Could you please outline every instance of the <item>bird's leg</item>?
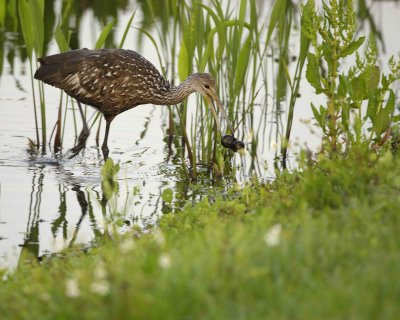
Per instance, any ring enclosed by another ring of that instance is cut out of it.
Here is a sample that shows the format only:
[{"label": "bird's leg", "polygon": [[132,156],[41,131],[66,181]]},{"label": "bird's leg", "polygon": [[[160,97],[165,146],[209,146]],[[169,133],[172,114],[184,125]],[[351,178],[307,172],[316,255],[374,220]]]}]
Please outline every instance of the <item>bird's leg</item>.
[{"label": "bird's leg", "polygon": [[83,127],[80,134],[79,133],[78,141],[75,147],[69,150],[72,153],[69,157],[70,159],[74,157],[79,154],[80,151],[85,148],[86,142],[87,139],[90,133],[90,131],[87,124],[85,116],[83,112],[82,107],[79,101],[77,101],[82,120],[83,124]]},{"label": "bird's leg", "polygon": [[112,121],[114,117],[105,117],[106,123],[105,135],[102,147],[103,156],[105,161],[108,159],[109,151],[109,149],[107,144],[109,132],[111,121]]}]

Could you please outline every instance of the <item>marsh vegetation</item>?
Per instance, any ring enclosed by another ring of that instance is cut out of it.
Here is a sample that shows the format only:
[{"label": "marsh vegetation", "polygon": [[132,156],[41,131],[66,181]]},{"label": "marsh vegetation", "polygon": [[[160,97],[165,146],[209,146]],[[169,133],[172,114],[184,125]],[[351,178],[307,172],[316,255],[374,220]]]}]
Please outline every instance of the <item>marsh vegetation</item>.
[{"label": "marsh vegetation", "polygon": [[[383,7],[381,15],[400,10],[397,2],[331,0],[326,2],[279,0],[269,3],[253,0],[195,1],[169,0],[162,2],[149,0],[82,3],[78,1],[0,0],[0,86],[18,91],[0,100],[3,118],[16,126],[4,123],[3,146],[0,198],[6,211],[27,211],[26,220],[0,239],[9,269],[19,266],[13,275],[5,270],[0,292],[3,317],[93,318],[233,318],[393,318],[399,311],[396,303],[400,288],[395,272],[398,259],[398,213],[400,122],[398,95],[400,75],[400,44],[389,43],[376,9]],[[84,155],[69,161],[63,155],[78,139],[80,122],[75,102],[66,95],[32,79],[39,56],[81,48],[128,48],[143,53],[174,86],[194,72],[208,72],[217,80],[218,92],[234,130],[223,126],[225,132],[244,142],[245,154],[239,154],[223,147],[213,116],[201,97],[193,96],[176,107],[140,106],[118,117],[113,139],[116,146],[106,163],[102,160],[98,139],[105,126],[99,114],[89,107],[84,108],[92,131]],[[22,246],[13,259],[10,247],[13,243]],[[23,240],[11,234],[24,229]],[[17,206],[17,202],[27,203],[29,209]],[[11,216],[5,224],[13,225]]]}]

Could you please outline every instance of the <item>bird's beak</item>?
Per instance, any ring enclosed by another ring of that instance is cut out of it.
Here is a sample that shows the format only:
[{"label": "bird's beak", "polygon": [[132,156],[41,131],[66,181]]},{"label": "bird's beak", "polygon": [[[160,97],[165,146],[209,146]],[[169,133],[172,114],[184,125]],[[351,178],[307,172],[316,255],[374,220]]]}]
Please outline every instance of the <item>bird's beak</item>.
[{"label": "bird's beak", "polygon": [[216,106],[214,105],[217,105],[222,114],[222,115],[226,122],[228,127],[231,132],[232,135],[234,131],[233,128],[228,118],[227,114],[220,101],[217,95],[211,95],[207,94],[203,96],[205,96],[206,100],[208,103],[216,122],[217,126],[218,129],[222,137],[224,135],[222,132],[220,123],[218,118]]}]

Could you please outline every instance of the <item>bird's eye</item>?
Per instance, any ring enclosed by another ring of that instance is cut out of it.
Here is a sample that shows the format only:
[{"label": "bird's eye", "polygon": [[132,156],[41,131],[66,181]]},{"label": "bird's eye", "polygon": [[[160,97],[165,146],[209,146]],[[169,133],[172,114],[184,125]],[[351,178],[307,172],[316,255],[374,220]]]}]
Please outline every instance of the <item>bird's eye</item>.
[{"label": "bird's eye", "polygon": [[207,89],[210,89],[210,86],[207,84],[206,84],[203,86]]}]

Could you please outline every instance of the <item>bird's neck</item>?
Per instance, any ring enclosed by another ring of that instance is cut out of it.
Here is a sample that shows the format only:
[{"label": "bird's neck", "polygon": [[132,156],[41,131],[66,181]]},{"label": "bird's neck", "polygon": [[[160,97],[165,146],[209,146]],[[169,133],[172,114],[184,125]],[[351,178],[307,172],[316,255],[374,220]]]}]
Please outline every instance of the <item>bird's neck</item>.
[{"label": "bird's neck", "polygon": [[177,86],[171,88],[162,95],[162,99],[156,104],[171,105],[175,105],[181,102],[188,96],[192,93],[196,91],[195,87],[191,78],[192,77],[189,77]]}]

